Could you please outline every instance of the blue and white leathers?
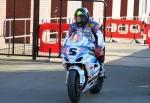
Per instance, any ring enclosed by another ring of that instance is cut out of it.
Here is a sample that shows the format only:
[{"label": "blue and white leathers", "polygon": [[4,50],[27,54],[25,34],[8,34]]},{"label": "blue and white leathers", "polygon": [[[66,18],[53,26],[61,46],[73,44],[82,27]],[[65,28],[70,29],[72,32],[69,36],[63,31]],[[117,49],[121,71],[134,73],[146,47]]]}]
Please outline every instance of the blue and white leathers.
[{"label": "blue and white leathers", "polygon": [[[96,34],[95,38],[93,34],[92,35],[94,40],[96,38],[97,39],[97,43],[99,47],[104,48],[105,46],[105,44],[103,34],[100,30],[100,26],[98,22],[97,22],[91,18],[89,18],[89,20],[86,25],[85,25],[81,27],[77,27],[79,26],[75,23],[77,22],[73,22],[70,26],[69,35],[67,36],[69,36],[74,32],[78,30],[80,28],[84,29],[85,30],[89,30],[95,33]],[[94,44],[96,45],[96,41]],[[66,38],[67,40],[67,37]]]},{"label": "blue and white leathers", "polygon": [[[93,38],[90,30],[88,31],[87,29],[86,32],[82,28],[78,28],[78,30],[74,32],[66,39],[62,48],[61,56],[63,60],[64,67],[65,67],[67,71],[66,82],[67,84],[69,70],[71,70],[73,69],[77,71],[79,75],[80,79],[80,86],[85,85],[82,91],[83,92],[85,92],[93,86],[97,79],[99,74],[100,65],[96,57],[95,56],[94,51],[93,51],[95,47]],[[88,32],[90,36],[86,36],[88,35]]]}]

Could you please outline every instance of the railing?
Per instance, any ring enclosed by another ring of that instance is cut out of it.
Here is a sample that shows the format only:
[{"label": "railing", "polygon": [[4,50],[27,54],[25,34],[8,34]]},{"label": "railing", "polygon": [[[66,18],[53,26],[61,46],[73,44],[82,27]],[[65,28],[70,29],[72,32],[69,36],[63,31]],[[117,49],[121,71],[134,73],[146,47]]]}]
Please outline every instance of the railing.
[{"label": "railing", "polygon": [[[31,45],[30,47],[30,51],[32,51],[32,34],[33,29],[32,25],[33,26],[32,22],[33,22],[32,18],[16,18],[15,21],[22,21],[24,28],[23,29],[22,34],[13,35],[13,29],[15,29],[12,25],[14,21],[14,19],[8,19],[4,20],[3,31],[3,40],[0,41],[6,42],[1,44],[4,44],[4,46],[0,46],[0,53],[1,55],[1,50],[5,50],[4,49],[8,50],[8,53],[11,54],[12,46],[12,40],[13,38],[17,39],[19,38],[23,38],[23,42],[24,41],[21,45],[23,47],[22,51],[25,55],[26,53],[26,46],[29,45]],[[59,23],[60,18],[40,18],[39,21],[40,24],[49,23],[53,22],[54,21],[56,22],[54,23]],[[150,17],[141,16],[143,17],[138,17],[128,18],[128,19],[133,20],[140,20],[140,21],[145,23],[150,22]],[[126,34],[127,30],[128,30],[129,26],[127,28],[127,25],[118,25],[118,28],[121,28],[117,31],[120,32],[123,34]],[[74,21],[72,18],[63,17],[62,20],[63,21],[64,19],[64,23],[70,24],[71,23]],[[115,31],[115,26],[111,25],[110,28],[108,25],[106,29],[110,29],[112,32]],[[103,18],[96,18],[98,19],[94,19],[97,20],[101,25],[103,22]],[[27,23],[30,23],[30,31],[27,32]],[[57,34],[55,33],[59,34],[55,31],[50,31],[50,34]],[[27,43],[27,37],[30,38],[30,43],[28,44]],[[49,38],[45,37],[45,41],[50,42]],[[123,20],[127,19],[126,18],[124,17],[119,18]],[[137,27],[134,28],[136,29],[140,30],[139,29],[138,25]],[[107,20],[111,19],[108,16]],[[140,32],[138,31],[130,31],[133,32]],[[6,25],[7,26],[7,30],[6,27]],[[135,27],[130,27],[133,28]],[[8,30],[7,32],[5,31]],[[2,39],[2,37],[0,38]],[[6,41],[7,39],[7,43]],[[32,54],[31,52],[30,54]],[[6,24],[7,22],[7,25]]]},{"label": "railing", "polygon": [[[1,37],[1,41],[5,43],[1,43],[0,48],[0,54],[12,54],[11,52],[13,48],[12,44],[13,45],[15,45],[14,48],[17,52],[18,47],[17,49],[17,46],[22,48],[21,50],[23,55],[24,54],[28,54],[26,55],[30,54],[31,56],[32,52],[31,53],[27,53],[26,50],[26,46],[30,45],[30,51],[32,51],[32,39],[33,23],[33,19],[31,18],[17,18],[16,17],[15,22],[20,21],[23,23],[22,26],[23,27],[24,27],[22,31],[22,33],[18,34],[17,35],[16,31],[14,35],[14,29],[16,29],[13,25],[14,21],[13,17],[12,19],[5,19],[3,23],[3,37]],[[60,18],[40,18],[39,21],[40,24],[47,23],[51,23],[49,22],[55,21],[55,23],[59,23]],[[13,43],[13,39],[20,39],[18,38],[23,38],[23,40],[21,44],[15,43]],[[63,22],[63,20],[67,22],[69,21],[69,19],[65,17],[63,17],[62,20]],[[29,24],[30,26],[30,31],[28,30],[27,32],[27,23],[31,23]],[[27,37],[31,38],[30,39],[29,44],[27,44]],[[54,34],[55,33],[56,35],[56,32],[52,32],[51,30],[50,34]],[[49,42],[48,38],[46,38],[48,40],[45,40]],[[5,52],[2,52],[3,51]]]},{"label": "railing", "polygon": [[[6,46],[2,46],[4,47],[0,49],[8,49],[8,55],[9,54],[11,54],[11,49],[14,47],[10,45],[16,44],[14,43],[13,43],[12,39],[21,38],[23,38],[23,44],[22,42],[23,46],[23,50],[22,50],[24,54],[25,52],[25,51],[27,40],[26,41],[27,37],[30,37],[31,39],[30,38],[30,43],[32,43],[31,41],[32,37],[32,29],[30,26],[30,32],[27,32],[27,22],[29,22],[31,26],[32,20],[31,18],[17,18],[16,17],[15,22],[18,21],[22,21],[23,23],[23,28],[24,26],[22,33],[18,35],[14,34],[15,33],[14,30],[15,32],[15,27],[11,25],[14,23],[14,19],[8,19],[4,20],[4,25],[3,29],[4,27],[3,32],[3,36],[5,40],[6,42],[7,40]],[[8,30],[8,32],[5,31]],[[7,47],[8,44],[8,48]]]}]

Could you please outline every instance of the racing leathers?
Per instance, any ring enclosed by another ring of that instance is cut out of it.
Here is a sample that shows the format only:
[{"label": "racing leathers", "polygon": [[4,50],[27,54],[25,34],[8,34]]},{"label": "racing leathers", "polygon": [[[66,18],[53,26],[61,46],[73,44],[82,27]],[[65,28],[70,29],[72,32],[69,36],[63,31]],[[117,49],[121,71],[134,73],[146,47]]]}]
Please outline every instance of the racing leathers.
[{"label": "racing leathers", "polygon": [[90,18],[88,22],[85,26],[79,27],[77,25],[74,21],[70,26],[69,34],[66,38],[66,39],[71,36],[72,33],[79,30],[79,29],[82,30],[83,34],[88,38],[93,40],[92,41],[95,45],[95,53],[97,57],[101,56],[103,54],[103,50],[105,46],[105,44],[103,34],[100,30],[100,26],[99,23],[98,23]]}]

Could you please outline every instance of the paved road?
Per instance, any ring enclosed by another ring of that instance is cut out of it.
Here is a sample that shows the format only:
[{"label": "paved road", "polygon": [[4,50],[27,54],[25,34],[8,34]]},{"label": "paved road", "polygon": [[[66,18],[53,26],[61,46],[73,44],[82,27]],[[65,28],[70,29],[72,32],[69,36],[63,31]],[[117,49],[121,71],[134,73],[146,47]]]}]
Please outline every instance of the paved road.
[{"label": "paved road", "polygon": [[[29,58],[24,59],[16,57],[18,59],[11,59],[13,58],[8,59],[8,57],[0,56],[0,103],[70,103],[69,98],[68,100],[67,92],[65,84],[65,71],[62,66],[61,62],[52,62],[50,63],[46,60],[39,60],[35,62],[30,60]],[[106,61],[105,65],[107,77],[105,80],[102,91],[99,95],[93,95],[89,93],[86,94],[81,98],[80,103],[149,103],[150,101],[150,56],[150,50],[144,46],[134,45],[135,46],[123,45],[109,44],[106,49],[107,53]],[[117,49],[120,47],[125,49]],[[53,60],[56,61],[58,60]]]}]

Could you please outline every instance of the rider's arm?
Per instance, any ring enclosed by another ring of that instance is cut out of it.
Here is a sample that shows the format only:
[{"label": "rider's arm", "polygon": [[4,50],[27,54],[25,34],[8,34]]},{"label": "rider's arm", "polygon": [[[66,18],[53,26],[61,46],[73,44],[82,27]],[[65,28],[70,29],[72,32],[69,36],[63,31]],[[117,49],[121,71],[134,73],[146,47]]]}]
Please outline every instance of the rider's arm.
[{"label": "rider's arm", "polygon": [[105,45],[103,34],[100,29],[100,27],[98,23],[96,24],[95,25],[92,29],[95,34],[95,37],[97,41],[95,42],[97,42],[97,46],[101,47],[102,49],[106,46]]},{"label": "rider's arm", "polygon": [[100,46],[102,48],[106,47],[105,46],[105,44],[103,34],[100,30],[97,30],[96,34],[98,38],[98,46]]},{"label": "rider's arm", "polygon": [[67,34],[64,40],[63,47],[65,43],[71,35],[75,30],[76,26],[75,23],[71,23],[73,24],[70,24],[69,32]]},{"label": "rider's arm", "polygon": [[95,29],[95,34],[97,38],[97,44],[95,49],[95,53],[97,57],[104,55],[104,50],[105,44],[103,34],[100,30],[100,29],[96,30]]},{"label": "rider's arm", "polygon": [[62,45],[63,46],[64,46],[66,42],[69,37],[69,35],[67,34]]}]

